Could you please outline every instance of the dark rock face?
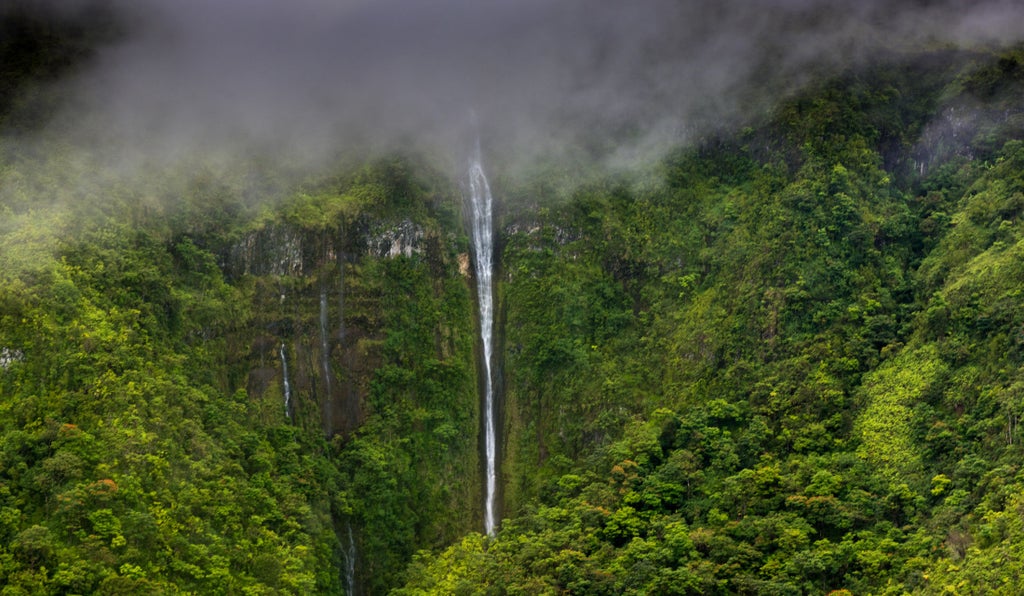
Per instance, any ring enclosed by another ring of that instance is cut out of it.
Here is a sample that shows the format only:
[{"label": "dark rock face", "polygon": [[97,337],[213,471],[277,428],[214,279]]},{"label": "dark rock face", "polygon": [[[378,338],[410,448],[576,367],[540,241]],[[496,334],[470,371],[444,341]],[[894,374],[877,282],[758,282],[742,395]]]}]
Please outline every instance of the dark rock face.
[{"label": "dark rock face", "polygon": [[388,225],[377,229],[372,236],[367,239],[368,254],[380,258],[391,258],[399,256],[410,257],[414,254],[421,254],[424,249],[424,241],[425,235],[423,229],[409,220],[404,220],[396,224]]},{"label": "dark rock face", "polygon": [[[254,285],[254,305],[259,326],[248,339],[250,368],[247,389],[256,398],[279,392],[284,403],[284,386],[287,379],[290,395],[286,411],[297,424],[320,424],[327,436],[351,434],[366,418],[365,406],[372,374],[381,359],[374,348],[382,334],[377,318],[365,315],[363,307],[347,308],[350,290],[346,283],[365,259],[427,258],[434,273],[443,274],[434,264],[442,262],[441,238],[426,233],[423,227],[407,219],[396,222],[358,222],[326,231],[303,230],[284,223],[271,224],[250,233],[221,253],[222,268],[230,279],[252,278]],[[288,376],[286,380],[281,355],[282,346],[288,360]]]},{"label": "dark rock face", "polygon": [[306,269],[308,255],[303,253],[304,246],[308,244],[300,233],[286,225],[274,225],[246,235],[240,242],[231,247],[223,265],[230,278],[244,275],[263,276],[267,275],[286,276],[298,276],[303,274]]}]

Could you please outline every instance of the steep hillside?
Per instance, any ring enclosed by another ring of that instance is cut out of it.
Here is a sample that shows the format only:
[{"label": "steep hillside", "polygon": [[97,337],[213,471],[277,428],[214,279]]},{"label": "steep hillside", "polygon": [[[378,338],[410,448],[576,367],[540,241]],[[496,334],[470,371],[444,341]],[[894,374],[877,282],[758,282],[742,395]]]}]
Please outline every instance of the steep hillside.
[{"label": "steep hillside", "polygon": [[[0,580],[4,594],[402,593],[919,593],[1017,591],[1021,578],[1021,416],[1024,412],[1024,232],[1024,51],[936,50],[886,56],[808,86],[740,127],[709,134],[629,174],[604,171],[568,185],[575,171],[552,162],[544,173],[496,179],[499,408],[503,523],[494,536],[483,536],[480,347],[462,174],[437,171],[435,156],[367,157],[302,181],[281,175],[287,164],[164,169],[140,183],[100,175],[104,166],[60,143],[18,144],[47,115],[24,106],[54,65],[36,50],[0,48],[7,55],[28,56],[17,91],[0,97],[4,131],[0,192]],[[55,61],[84,59],[75,45],[49,45]]]},{"label": "steep hillside", "polygon": [[526,209],[510,206],[505,253],[508,518],[494,541],[472,535],[442,553],[419,555],[401,593],[753,593],[1014,591],[1020,587],[1016,511],[1021,495],[1019,411],[1024,358],[1021,253],[1022,55],[1017,50],[998,56],[945,52],[895,60],[837,77],[779,106],[766,121],[667,158],[655,183],[613,179],[578,191],[557,206],[525,191]]},{"label": "steep hillside", "polygon": [[[460,271],[451,197],[403,173],[401,163],[385,163],[293,196],[275,214],[245,223],[229,234],[192,236],[188,230],[129,226],[107,217],[70,225],[59,213],[35,212],[15,218],[3,237],[2,346],[3,443],[4,583],[31,593],[342,592],[352,548],[360,554],[354,571],[371,592],[393,580],[415,548],[442,545],[474,527],[476,472],[472,308],[469,286]],[[218,206],[202,184],[184,209],[207,209],[196,221],[206,221]],[[469,516],[449,517],[449,510],[468,511]]]}]

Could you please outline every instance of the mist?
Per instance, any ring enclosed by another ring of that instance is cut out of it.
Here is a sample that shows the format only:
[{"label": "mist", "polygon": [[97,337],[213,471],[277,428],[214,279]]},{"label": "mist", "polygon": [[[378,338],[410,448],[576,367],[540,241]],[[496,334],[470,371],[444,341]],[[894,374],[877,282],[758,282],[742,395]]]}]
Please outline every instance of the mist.
[{"label": "mist", "polygon": [[[85,152],[104,167],[129,173],[186,161],[213,163],[257,158],[311,172],[329,166],[340,154],[415,149],[458,162],[469,148],[475,118],[491,160],[524,165],[571,155],[607,164],[643,160],[770,106],[820,73],[868,59],[880,51],[897,52],[924,44],[970,46],[1007,44],[1024,39],[1024,6],[1011,0],[886,2],[879,0],[857,3],[823,0],[637,0],[630,2],[571,0],[291,0],[106,0],[123,26],[124,36],[100,49],[86,66],[60,82],[64,106],[42,134]],[[49,2],[66,14],[94,9],[95,1]]]}]

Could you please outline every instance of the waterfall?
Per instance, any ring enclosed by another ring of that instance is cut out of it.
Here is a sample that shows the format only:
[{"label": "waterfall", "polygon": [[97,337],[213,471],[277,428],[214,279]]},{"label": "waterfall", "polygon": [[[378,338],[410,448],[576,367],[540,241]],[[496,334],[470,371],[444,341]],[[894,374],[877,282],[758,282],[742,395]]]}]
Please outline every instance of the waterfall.
[{"label": "waterfall", "polygon": [[328,400],[331,394],[331,388],[328,335],[327,334],[328,317],[327,296],[326,291],[322,291],[320,295],[320,315],[319,319],[320,325],[321,353],[321,361],[326,387],[326,394]]},{"label": "waterfall", "polygon": [[355,587],[356,548],[353,535],[352,527],[350,522],[346,522],[348,541],[347,546],[343,554],[345,569],[346,595],[353,596],[356,594]]},{"label": "waterfall", "polygon": [[492,195],[482,166],[480,146],[478,139],[475,153],[470,161],[469,174],[472,214],[472,241],[475,252],[475,268],[479,305],[479,318],[485,378],[484,397],[484,414],[486,474],[484,518],[485,530],[488,535],[493,535],[495,530],[495,514],[497,486],[497,446],[492,367],[494,313],[493,282],[493,258]]},{"label": "waterfall", "polygon": [[344,346],[346,334],[344,319],[345,306],[344,302],[345,290],[345,268],[343,257],[339,254],[337,261],[339,272],[339,285],[338,308],[338,341]]},{"label": "waterfall", "polygon": [[290,419],[292,418],[291,411],[291,392],[286,355],[286,348],[285,343],[282,342],[280,346],[279,351],[282,367],[284,400],[284,404],[286,416]]},{"label": "waterfall", "polygon": [[325,391],[322,407],[322,419],[325,433],[330,437],[333,432],[333,424],[331,412],[332,388],[332,377],[330,365],[328,334],[328,306],[326,289],[322,288],[320,295],[320,314],[319,319],[321,346],[321,366],[323,371]]}]

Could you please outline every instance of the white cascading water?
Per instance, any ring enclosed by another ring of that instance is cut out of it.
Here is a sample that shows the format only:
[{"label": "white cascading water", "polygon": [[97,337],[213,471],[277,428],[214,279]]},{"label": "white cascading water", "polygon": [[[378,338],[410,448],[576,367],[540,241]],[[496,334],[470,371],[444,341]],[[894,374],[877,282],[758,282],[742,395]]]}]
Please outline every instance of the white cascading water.
[{"label": "white cascading water", "polygon": [[472,214],[472,237],[475,254],[475,268],[479,305],[479,316],[485,378],[484,410],[486,475],[484,513],[485,532],[493,536],[496,526],[497,460],[495,411],[492,372],[493,332],[494,321],[492,195],[482,165],[480,146],[478,139],[474,156],[470,159],[469,174]]},{"label": "white cascading water", "polygon": [[344,554],[346,590],[347,596],[355,596],[355,576],[356,554],[356,548],[351,523],[346,523],[348,536],[348,543]]},{"label": "white cascading water", "polygon": [[284,401],[284,405],[286,416],[291,420],[291,409],[290,405],[291,397],[291,388],[289,378],[286,354],[286,348],[285,343],[282,342],[280,346],[279,351],[282,366]]},{"label": "white cascading water", "polygon": [[320,298],[320,318],[321,354],[321,364],[323,369],[324,379],[326,390],[325,400],[331,400],[331,376],[329,356],[329,349],[327,329],[328,321],[328,317],[327,296],[326,291],[321,291]]}]

